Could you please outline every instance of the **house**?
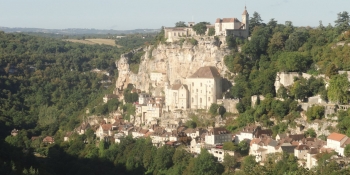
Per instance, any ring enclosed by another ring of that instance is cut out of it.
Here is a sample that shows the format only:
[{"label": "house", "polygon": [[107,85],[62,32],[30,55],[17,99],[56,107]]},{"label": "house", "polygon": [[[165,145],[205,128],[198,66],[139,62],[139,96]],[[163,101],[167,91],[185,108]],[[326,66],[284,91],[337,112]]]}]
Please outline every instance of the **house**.
[{"label": "house", "polygon": [[42,142],[46,144],[50,144],[54,143],[54,138],[50,136],[46,136],[43,140]]},{"label": "house", "polygon": [[232,135],[229,131],[224,128],[213,128],[208,131],[208,132],[205,136],[205,144],[213,145],[222,144],[225,142],[231,142],[232,140]]},{"label": "house", "polygon": [[83,122],[80,126],[75,129],[76,132],[80,135],[85,134],[86,131],[90,128],[91,128],[90,124],[87,122]]},{"label": "house", "polygon": [[[141,122],[145,124],[150,124],[151,122],[151,121],[159,119],[161,117],[163,110],[163,98],[159,97],[154,97],[156,98],[151,98],[148,100],[147,105],[143,106],[137,106],[137,112],[138,114],[141,113]],[[141,111],[138,109],[141,107]]]},{"label": "house", "polygon": [[115,143],[120,143],[122,138],[126,137],[125,136],[125,134],[123,133],[117,133],[114,135],[115,141]]},{"label": "house", "polygon": [[250,144],[249,155],[251,155],[255,157],[256,162],[264,162],[269,154],[272,154],[277,152],[276,149],[277,144],[278,146],[278,142],[270,137],[271,136],[263,135],[259,137],[261,138],[255,138],[251,140]]},{"label": "house", "polygon": [[96,136],[100,138],[101,139],[108,136],[112,136],[113,125],[111,124],[101,124],[99,128],[96,131]]},{"label": "house", "polygon": [[212,105],[210,104],[216,103],[218,99],[222,98],[222,80],[221,76],[216,67],[210,66],[206,66],[200,68],[193,74],[186,79],[187,86],[189,93],[189,100],[188,98],[190,108],[193,109],[208,109]]},{"label": "house", "polygon": [[193,139],[197,138],[198,137],[203,133],[205,132],[205,130],[201,128],[194,128],[196,129],[192,128],[188,128],[185,130],[184,131],[187,135],[188,136],[192,138]]},{"label": "house", "polygon": [[210,153],[215,157],[216,157],[219,162],[223,162],[224,160],[225,153],[226,154],[230,154],[228,155],[233,156],[235,155],[234,151],[223,150],[221,147],[223,146],[220,147],[214,147],[209,150],[209,154]]},{"label": "house", "polygon": [[64,135],[64,140],[65,142],[70,140],[70,138],[74,132],[66,132],[65,137]]},{"label": "house", "polygon": [[272,136],[272,130],[268,129],[262,129],[261,126],[251,125],[247,125],[249,126],[244,127],[240,132],[236,133],[235,138],[234,136],[235,143],[239,144],[238,143],[244,140],[248,140],[249,141],[253,139],[254,138],[258,138],[262,135]]},{"label": "house", "polygon": [[202,146],[203,140],[205,140],[200,138],[202,137],[197,137],[193,139],[192,139],[190,143],[190,152],[193,153],[200,154]]},{"label": "house", "polygon": [[13,136],[17,136],[18,134],[18,130],[17,129],[13,129],[11,132],[12,137]]},{"label": "house", "polygon": [[138,102],[140,102],[137,104],[142,105],[146,105],[149,100],[151,99],[151,95],[146,93],[140,93],[138,97],[139,98]]},{"label": "house", "polygon": [[103,98],[103,102],[106,103],[110,100],[113,99],[117,99],[118,97],[118,95],[112,94],[105,94],[105,96]]},{"label": "house", "polygon": [[345,135],[338,133],[332,132],[327,138],[327,147],[330,148],[335,149],[333,150],[339,154],[339,155],[344,156],[344,147],[345,147],[347,143],[348,145],[350,141],[348,137]]},{"label": "house", "polygon": [[133,139],[134,138],[144,137],[145,135],[149,130],[147,129],[143,129],[139,127],[135,127],[137,128],[133,128],[132,135]]},{"label": "house", "polygon": [[304,145],[297,145],[299,146],[295,147],[294,152],[294,156],[298,158],[298,159],[302,159],[306,160],[308,151],[310,150],[310,147],[306,145],[302,144]]},{"label": "house", "polygon": [[310,150],[308,152],[306,158],[307,156],[306,163],[306,168],[310,169],[316,166],[317,166],[317,160],[316,156],[319,152],[320,154],[320,150],[316,148],[310,148]]}]

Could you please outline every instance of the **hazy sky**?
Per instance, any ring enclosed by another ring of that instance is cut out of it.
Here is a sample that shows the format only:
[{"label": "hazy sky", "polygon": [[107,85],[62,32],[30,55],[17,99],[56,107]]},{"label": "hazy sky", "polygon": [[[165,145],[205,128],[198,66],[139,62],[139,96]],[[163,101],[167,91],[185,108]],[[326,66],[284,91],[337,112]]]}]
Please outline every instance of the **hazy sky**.
[{"label": "hazy sky", "polygon": [[216,18],[233,17],[240,19],[246,3],[248,12],[252,16],[254,11],[258,12],[266,24],[271,18],[275,18],[279,23],[283,23],[288,20],[292,21],[295,26],[318,26],[320,19],[326,27],[330,22],[333,25],[337,17],[337,13],[344,11],[350,12],[350,0],[240,0],[140,0],[42,0],[0,0],[0,26],[7,27],[17,27],[59,29],[68,28],[88,28],[121,30],[143,28],[154,29],[163,26],[173,26],[178,21],[192,21],[192,17],[195,22],[206,21],[214,23]]}]

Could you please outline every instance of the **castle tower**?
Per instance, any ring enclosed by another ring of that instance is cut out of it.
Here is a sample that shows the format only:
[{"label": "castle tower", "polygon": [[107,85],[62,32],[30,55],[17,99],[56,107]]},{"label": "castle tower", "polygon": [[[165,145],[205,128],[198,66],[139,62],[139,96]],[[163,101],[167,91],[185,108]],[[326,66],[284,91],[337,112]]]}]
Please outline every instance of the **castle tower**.
[{"label": "castle tower", "polygon": [[246,30],[246,37],[250,36],[249,35],[249,15],[246,9],[246,5],[245,8],[245,9],[243,13],[242,14],[242,23],[246,24],[245,25],[244,29]]}]

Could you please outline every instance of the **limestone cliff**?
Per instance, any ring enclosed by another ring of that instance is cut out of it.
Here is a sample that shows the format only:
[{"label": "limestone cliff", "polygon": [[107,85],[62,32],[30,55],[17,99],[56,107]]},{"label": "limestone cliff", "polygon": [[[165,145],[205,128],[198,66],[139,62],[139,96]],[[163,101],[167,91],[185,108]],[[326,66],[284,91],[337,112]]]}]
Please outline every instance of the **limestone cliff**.
[{"label": "limestone cliff", "polygon": [[[122,90],[130,83],[135,85],[139,89],[143,91],[150,92],[154,95],[161,95],[159,93],[166,82],[170,84],[177,82],[185,83],[185,79],[192,74],[198,69],[203,66],[215,66],[223,77],[227,69],[223,63],[223,59],[225,55],[229,54],[229,50],[222,47],[218,48],[215,44],[215,39],[207,37],[206,39],[198,38],[198,43],[195,47],[190,43],[185,41],[182,46],[178,43],[170,43],[158,45],[157,47],[150,46],[142,49],[146,52],[141,58],[141,64],[137,75],[130,71],[128,61],[130,53],[122,55],[120,60],[115,62],[119,72],[119,76],[117,80],[116,87],[117,89]],[[153,72],[166,73],[162,83],[158,83],[158,87],[155,87],[150,78],[150,73]],[[137,52],[136,50],[131,53]]]}]

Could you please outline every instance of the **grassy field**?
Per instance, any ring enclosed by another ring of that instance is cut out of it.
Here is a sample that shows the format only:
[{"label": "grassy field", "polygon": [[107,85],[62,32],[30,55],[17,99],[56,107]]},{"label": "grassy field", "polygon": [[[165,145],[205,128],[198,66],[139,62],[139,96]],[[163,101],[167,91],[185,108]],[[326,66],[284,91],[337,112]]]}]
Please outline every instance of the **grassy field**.
[{"label": "grassy field", "polygon": [[85,44],[102,44],[114,46],[121,47],[121,46],[115,44],[115,40],[111,39],[87,39],[83,40],[73,39],[64,39],[64,41],[68,41],[73,42]]}]

